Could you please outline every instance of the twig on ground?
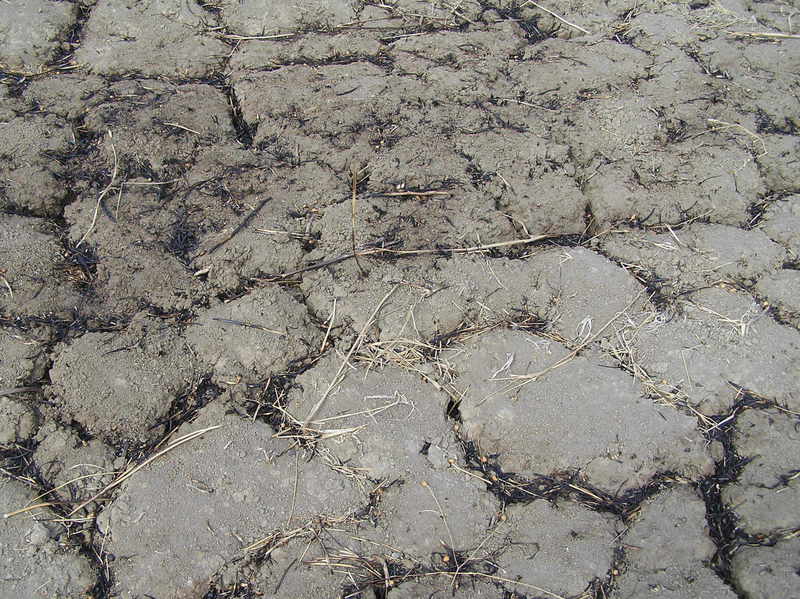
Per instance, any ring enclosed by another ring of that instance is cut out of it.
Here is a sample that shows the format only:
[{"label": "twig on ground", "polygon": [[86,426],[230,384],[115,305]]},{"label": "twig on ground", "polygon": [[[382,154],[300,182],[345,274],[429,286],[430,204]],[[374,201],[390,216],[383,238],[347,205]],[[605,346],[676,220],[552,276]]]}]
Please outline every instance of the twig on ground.
[{"label": "twig on ground", "polygon": [[536,2],[532,0],[527,0],[520,6],[523,7],[529,4],[547,13],[556,19],[567,25],[584,33],[588,35],[592,33],[590,31],[576,24],[569,21],[552,11],[548,9]]},{"label": "twig on ground", "polygon": [[[490,250],[534,243],[547,239],[558,238],[559,234],[543,234],[526,238],[469,247],[445,248],[425,248],[405,250],[395,250],[388,246],[378,247],[367,247],[358,251],[358,256],[367,256],[377,254],[388,254],[405,256],[424,255],[468,254],[485,252]],[[333,265],[355,257],[355,253],[351,252],[315,263],[295,270],[266,277],[260,280],[272,282],[283,281],[300,274]],[[209,269],[204,269],[193,273],[197,276],[207,273]],[[396,241],[390,245],[397,245]]]},{"label": "twig on ground", "polygon": [[478,561],[476,557],[478,553],[483,547],[498,531],[499,527],[495,524],[477,547],[472,551],[470,553],[466,560],[459,565],[454,574],[451,586],[454,586],[462,566],[465,566],[471,562]]},{"label": "twig on ground", "polygon": [[337,299],[335,296],[333,299],[333,304],[330,316],[328,322],[325,335],[322,342],[320,349],[320,354],[324,353],[332,328],[335,319],[336,311]]},{"label": "twig on ground", "polygon": [[45,507],[55,506],[61,504],[61,502],[44,502],[25,507],[14,511],[2,514],[4,519],[10,518],[33,510]]},{"label": "twig on ground", "polygon": [[288,337],[288,333],[283,332],[265,327],[261,325],[247,322],[224,318],[212,317],[211,320],[219,322],[243,327],[244,328],[250,328],[274,334],[281,337]]},{"label": "twig on ground", "polygon": [[[6,278],[5,276],[0,275],[0,280],[1,278],[8,291],[11,299],[13,300],[14,295],[13,290],[9,282]],[[5,270],[1,271],[5,273]]]},{"label": "twig on ground", "polygon": [[282,34],[278,34],[258,36],[247,36],[232,34],[221,34],[217,36],[221,39],[237,41],[264,40],[284,39],[294,37],[298,34],[295,33],[286,33]]},{"label": "twig on ground", "polygon": [[376,197],[402,197],[417,196],[421,197],[442,196],[447,196],[452,195],[452,192],[445,190],[436,190],[418,191],[408,190],[410,191],[383,192],[375,194]]},{"label": "twig on ground", "polygon": [[79,481],[91,478],[101,478],[118,474],[116,471],[107,471],[90,474],[82,475],[69,480],[39,495],[30,501],[36,501],[72,484]]},{"label": "twig on ground", "polygon": [[[80,247],[95,228],[96,223],[100,207],[103,199],[106,195],[113,187],[118,173],[118,158],[114,144],[110,141],[110,145],[113,156],[113,166],[111,178],[108,184],[101,192],[98,196],[95,207],[91,223],[88,229],[78,242],[77,241],[76,247]],[[109,140],[112,140],[113,136],[111,131],[109,128],[108,133]]]},{"label": "twig on ground", "polygon": [[[509,375],[511,376],[495,379],[498,380],[506,380],[519,381],[508,386],[502,392],[506,392],[518,389],[527,384],[535,381],[552,371],[568,363],[574,358],[584,349],[602,335],[604,331],[612,325],[618,318],[626,313],[638,300],[647,289],[642,288],[628,304],[620,311],[613,316],[595,333],[579,344],[568,354],[551,365],[544,369],[535,373],[522,375]],[[486,401],[492,395],[486,397],[482,402]]]},{"label": "twig on ground", "polygon": [[289,526],[294,515],[296,504],[298,486],[299,478],[299,451],[295,451],[295,474],[294,479],[292,499],[290,511],[286,524],[287,528]]},{"label": "twig on ground", "polygon": [[655,325],[658,321],[655,313],[650,313],[640,323],[631,323],[616,333],[616,344],[612,345],[608,351],[609,355],[616,360],[623,369],[640,382],[645,395],[660,404],[688,411],[697,418],[704,432],[713,430],[716,423],[707,416],[698,411],[692,404],[690,396],[678,386],[680,382],[671,384],[664,380],[657,380],[639,363],[636,351],[636,341],[641,330],[645,327]]},{"label": "twig on ground", "polygon": [[[408,339],[393,339],[386,341],[378,341],[368,344],[363,351],[357,355],[357,360],[368,363],[371,369],[373,364],[382,364],[391,363],[421,377],[437,389],[445,393],[453,400],[457,402],[460,397],[446,385],[442,384],[418,366],[429,362],[422,350],[426,350],[431,353],[435,352],[437,348],[427,343]],[[441,368],[441,364],[434,362],[437,366]]]},{"label": "twig on ground", "polygon": [[455,540],[442,507],[433,489],[428,482],[423,480],[420,484],[429,491],[436,505],[449,537],[450,545],[450,549],[453,555],[456,567],[458,570],[460,567],[456,553]]},{"label": "twig on ground", "polygon": [[196,258],[211,254],[228,242],[251,222],[252,220],[272,198],[270,197],[261,200],[253,209],[230,233],[226,235],[209,249],[201,252],[194,257]]},{"label": "twig on ground", "polygon": [[65,72],[77,69],[82,66],[78,64],[68,63],[63,63],[49,66],[43,65],[36,71],[30,71],[18,70],[7,68],[4,64],[0,63],[0,70],[4,76],[9,76],[25,79],[33,79],[47,76],[51,74]]},{"label": "twig on ground", "polygon": [[264,557],[267,557],[275,549],[283,545],[292,539],[307,533],[309,531],[305,526],[287,531],[277,531],[243,548],[242,552],[247,553],[258,550],[264,547],[271,546],[269,550],[265,553]]},{"label": "twig on ground", "polygon": [[761,151],[756,157],[761,157],[768,154],[765,143],[762,137],[740,124],[723,121],[716,119],[710,118],[706,121],[713,126],[709,131],[720,131],[728,129],[737,129],[743,132],[755,141],[759,143],[761,147]]},{"label": "twig on ground", "polygon": [[555,109],[549,108],[544,106],[523,101],[511,98],[497,98],[497,102],[509,102],[520,105],[533,108],[544,110],[550,112],[559,112],[559,109]]},{"label": "twig on ground", "polygon": [[351,186],[352,193],[351,198],[351,232],[352,252],[356,263],[362,275],[366,274],[359,260],[356,245],[356,231],[357,197],[357,188],[362,176],[364,169],[354,162],[350,164]]},{"label": "twig on ground", "polygon": [[524,245],[559,236],[555,234],[542,234],[522,239],[518,239],[476,246],[467,247],[445,248],[428,248],[405,250],[396,250],[388,248],[375,248],[362,253],[362,255],[377,253],[382,253],[404,255],[446,254],[444,253],[461,254],[479,253],[495,249],[520,245]]},{"label": "twig on ground", "polygon": [[90,498],[79,505],[70,512],[67,516],[72,516],[92,502],[98,499],[124,482],[136,473],[163,455],[184,444],[201,436],[206,433],[216,429],[221,428],[222,425],[216,425],[188,433],[176,439],[170,443],[163,449],[141,463],[127,470],[116,479]]},{"label": "twig on ground", "polygon": [[121,186],[151,186],[168,185],[174,183],[179,182],[183,179],[178,178],[162,181],[146,181],[142,182],[138,181],[125,181],[121,183]]},{"label": "twig on ground", "polygon": [[365,323],[361,331],[351,347],[335,376],[318,402],[313,407],[308,414],[303,424],[306,426],[314,417],[327,399],[330,393],[339,381],[342,373],[354,352],[360,347],[366,334],[374,319],[383,306],[394,293],[400,285],[395,285],[381,300]]},{"label": "twig on ground", "polygon": [[727,31],[728,34],[737,37],[745,37],[767,39],[800,39],[800,34],[792,34],[777,32],[755,32],[733,31]]},{"label": "twig on ground", "polygon": [[26,387],[4,388],[0,388],[0,397],[3,396],[12,395],[34,391],[39,390],[39,387],[33,386],[24,386]]},{"label": "twig on ground", "polygon": [[179,124],[174,122],[163,122],[162,124],[166,126],[170,126],[179,129],[201,136],[202,136],[202,133],[198,131]]},{"label": "twig on ground", "polygon": [[[355,257],[354,253],[350,252],[350,253],[345,254],[328,259],[288,272],[265,278],[268,282],[281,281],[285,281],[291,277],[296,275],[315,270],[336,264]],[[195,275],[202,274],[208,271],[204,268],[203,270],[196,272]],[[361,255],[365,255],[371,252],[362,252]]]}]

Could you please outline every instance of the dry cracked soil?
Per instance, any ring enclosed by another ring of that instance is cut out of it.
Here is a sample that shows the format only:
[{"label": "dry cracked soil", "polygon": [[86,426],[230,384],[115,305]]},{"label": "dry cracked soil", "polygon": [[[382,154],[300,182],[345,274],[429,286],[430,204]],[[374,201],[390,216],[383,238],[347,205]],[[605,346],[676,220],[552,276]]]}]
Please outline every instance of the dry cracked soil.
[{"label": "dry cracked soil", "polygon": [[0,0],[0,514],[0,597],[124,599],[320,598],[667,599],[797,599],[800,595],[800,39],[800,2],[792,0]]}]

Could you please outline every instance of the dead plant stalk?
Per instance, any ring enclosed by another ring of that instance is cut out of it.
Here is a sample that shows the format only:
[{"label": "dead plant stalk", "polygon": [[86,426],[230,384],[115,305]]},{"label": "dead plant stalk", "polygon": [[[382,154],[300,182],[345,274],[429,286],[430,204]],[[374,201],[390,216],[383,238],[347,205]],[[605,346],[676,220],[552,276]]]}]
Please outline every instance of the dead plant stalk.
[{"label": "dead plant stalk", "polygon": [[350,349],[347,355],[340,366],[335,376],[318,402],[313,407],[308,414],[303,424],[305,428],[313,419],[327,399],[333,389],[340,380],[341,375],[354,353],[362,344],[368,330],[378,313],[391,296],[392,296],[400,285],[395,285],[381,300],[365,323],[363,327]]},{"label": "dead plant stalk", "polygon": [[528,0],[520,6],[523,7],[529,4],[548,14],[554,18],[570,27],[578,30],[588,35],[592,34],[590,31],[576,24],[569,21],[563,17],[550,10],[546,8],[540,4],[532,0]]},{"label": "dead plant stalk", "polygon": [[351,183],[351,232],[352,252],[357,266],[362,275],[366,274],[359,260],[359,255],[356,248],[356,226],[357,204],[357,188],[365,169],[359,166],[355,163],[351,163],[350,167]]},{"label": "dead plant stalk", "polygon": [[510,375],[509,377],[499,378],[495,380],[506,380],[519,381],[508,386],[504,391],[507,392],[515,390],[539,379],[550,372],[566,364],[576,357],[583,350],[601,336],[618,318],[626,313],[638,300],[646,290],[643,287],[636,295],[622,310],[618,312],[605,323],[599,330],[577,346],[568,354],[553,364],[542,370],[535,373],[523,375]]},{"label": "dead plant stalk", "polygon": [[188,433],[182,436],[170,443],[163,449],[141,463],[127,470],[121,475],[93,496],[80,504],[67,515],[70,517],[94,501],[98,499],[124,482],[136,473],[160,457],[182,445],[201,436],[206,433],[216,429],[221,428],[222,424],[209,427]]},{"label": "dead plant stalk", "polygon": [[111,178],[108,184],[101,192],[98,196],[94,210],[91,224],[86,232],[77,243],[75,247],[80,247],[95,228],[96,223],[100,207],[103,199],[113,187],[118,173],[118,159],[115,147],[112,141],[113,137],[111,130],[109,128],[108,133],[110,146],[113,157],[113,165]]}]

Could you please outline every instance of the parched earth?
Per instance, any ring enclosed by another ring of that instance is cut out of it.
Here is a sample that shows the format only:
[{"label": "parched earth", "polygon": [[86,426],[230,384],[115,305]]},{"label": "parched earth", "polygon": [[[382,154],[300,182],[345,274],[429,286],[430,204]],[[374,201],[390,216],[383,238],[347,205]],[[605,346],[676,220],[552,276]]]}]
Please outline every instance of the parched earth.
[{"label": "parched earth", "polygon": [[276,598],[788,599],[800,597],[800,14],[797,0],[291,0],[0,0],[0,513],[0,596],[26,598]]}]

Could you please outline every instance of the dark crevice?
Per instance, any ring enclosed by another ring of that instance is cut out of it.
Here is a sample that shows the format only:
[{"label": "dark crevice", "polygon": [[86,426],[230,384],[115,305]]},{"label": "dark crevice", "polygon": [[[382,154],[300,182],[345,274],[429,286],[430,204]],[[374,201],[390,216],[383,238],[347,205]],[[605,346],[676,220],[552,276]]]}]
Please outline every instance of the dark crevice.
[{"label": "dark crevice", "polygon": [[559,499],[575,501],[595,511],[606,513],[625,519],[629,518],[644,500],[671,486],[683,478],[679,475],[667,472],[658,474],[643,487],[612,495],[581,480],[578,472],[560,472],[547,475],[536,475],[521,477],[514,473],[503,472],[496,462],[497,456],[481,454],[476,444],[470,441],[461,441],[468,466],[473,470],[480,473],[487,482],[488,490],[497,496],[504,505],[516,503],[527,503],[539,499],[554,501]]},{"label": "dark crevice", "polygon": [[450,398],[447,404],[445,413],[447,417],[453,420],[459,424],[463,422],[461,412],[460,413],[459,403],[452,398]]},{"label": "dark crevice", "polygon": [[746,288],[742,290],[752,295],[754,300],[766,315],[779,325],[797,328],[796,319],[800,314],[787,309],[782,306],[773,304],[768,298],[757,292],[756,288]]},{"label": "dark crevice", "polygon": [[[254,289],[258,287],[258,282],[248,278],[240,277],[235,287],[218,291],[215,295],[216,299],[223,303],[227,303],[234,300],[239,299],[246,296]],[[201,281],[206,281],[206,274],[204,274],[199,276]]]},{"label": "dark crevice", "polygon": [[0,201],[2,201],[2,208],[0,212],[7,215],[25,217],[34,218],[39,217],[39,215],[30,210],[28,207],[20,205],[5,199],[2,188],[2,183],[0,183]]},{"label": "dark crevice", "polygon": [[[275,286],[282,289],[291,295],[301,303],[305,301],[299,289],[299,279],[281,275],[269,275],[262,273],[258,273],[252,278],[240,278],[236,287],[217,292],[214,297],[222,303],[227,303],[245,297],[250,294],[253,290],[271,285]],[[200,275],[201,280],[206,280],[204,275]]]},{"label": "dark crevice", "polygon": [[[394,65],[394,59],[388,52],[382,50],[377,53],[372,55],[366,54],[360,54],[315,60],[301,58],[279,62],[253,69],[253,72],[262,72],[267,73],[276,71],[286,67],[295,66],[305,66],[311,68],[320,68],[330,66],[340,66],[363,63],[371,64],[385,70],[387,73],[391,71]],[[321,33],[313,32],[317,35],[326,35],[326,33]],[[297,39],[304,34],[296,34]]]},{"label": "dark crevice", "polygon": [[567,234],[547,236],[545,238],[520,245],[498,250],[492,250],[482,255],[489,258],[505,258],[511,260],[524,260],[530,257],[535,251],[557,248],[565,248],[584,247],[588,237],[582,232],[581,234]]},{"label": "dark crevice", "polygon": [[484,10],[490,10],[496,13],[503,19],[516,22],[525,33],[525,37],[529,44],[534,44],[548,39],[555,38],[561,30],[560,25],[554,20],[545,27],[541,23],[543,19],[543,15],[538,14],[532,15],[526,17],[523,13],[523,9],[524,3],[514,2],[507,3],[507,6],[498,6],[494,3],[478,0]]},{"label": "dark crevice", "polygon": [[751,230],[756,229],[766,216],[766,213],[769,207],[786,198],[791,196],[792,194],[788,192],[781,192],[768,195],[754,202],[748,206],[748,211],[750,218],[748,222],[742,227],[745,230]]},{"label": "dark crevice", "polygon": [[629,264],[614,256],[609,254],[601,247],[593,246],[592,251],[601,255],[627,272],[640,284],[644,287],[647,297],[658,312],[666,312],[675,309],[675,298],[668,288],[670,281],[658,276],[653,269],[641,267]]},{"label": "dark crevice", "polygon": [[[174,398],[165,416],[150,426],[150,430],[163,427],[162,438],[170,435],[182,425],[190,420],[206,405],[223,394],[222,388],[211,382],[211,374],[205,374],[198,377],[189,387],[186,391]],[[154,448],[150,447],[145,453],[151,453]]]},{"label": "dark crevice", "polygon": [[216,582],[212,582],[208,591],[203,595],[201,599],[259,599],[264,594],[253,588],[249,582],[238,582],[227,585],[221,584]]},{"label": "dark crevice", "polygon": [[115,596],[112,592],[114,584],[113,577],[109,568],[108,569],[102,560],[108,558],[103,556],[93,545],[91,548],[87,547],[82,548],[81,553],[87,557],[94,566],[97,574],[97,581],[95,585],[89,592],[88,599],[110,599]]},{"label": "dark crevice", "polygon": [[686,55],[698,65],[703,71],[707,75],[716,79],[731,80],[731,76],[727,73],[718,68],[714,67],[705,60],[697,51],[692,49],[692,50],[685,50]]},{"label": "dark crevice", "polygon": [[248,124],[244,117],[242,109],[233,85],[228,82],[221,88],[228,100],[230,114],[237,139],[244,147],[249,148],[252,146],[255,133],[257,128],[257,124]]},{"label": "dark crevice", "polygon": [[[185,85],[203,84],[218,88],[222,88],[226,83],[226,77],[220,68],[212,71],[207,74],[190,77],[181,77],[165,75],[156,75],[132,71],[111,74],[103,73],[96,75],[104,80],[108,87],[111,84],[121,82],[133,82],[139,84],[143,81],[150,80],[156,78],[160,81],[177,87]],[[109,96],[109,100],[117,99],[113,96]],[[108,94],[105,90],[99,93]]]},{"label": "dark crevice", "polygon": [[118,332],[123,330],[127,327],[130,320],[128,316],[112,314],[102,315],[82,313],[77,307],[72,313],[71,318],[58,317],[51,315],[26,315],[0,314],[0,326],[12,328],[25,332],[33,330],[38,327],[47,327],[52,333],[52,338],[46,346],[50,350],[58,343],[67,343],[87,333],[106,332]]},{"label": "dark crevice", "polygon": [[745,226],[741,227],[745,230],[750,230],[755,229],[764,218],[766,210],[770,203],[767,201],[761,201],[750,204],[748,208],[749,219]]},{"label": "dark crevice", "polygon": [[63,38],[60,49],[54,56],[50,63],[54,68],[69,66],[73,61],[75,50],[79,47],[82,40],[82,35],[84,27],[89,18],[91,11],[91,5],[79,0],[76,4],[76,20]]},{"label": "dark crevice", "polygon": [[783,123],[778,123],[760,107],[757,107],[755,111],[756,132],[759,134],[795,135],[797,135],[800,131],[795,121],[785,117]]},{"label": "dark crevice", "polygon": [[181,205],[174,213],[175,217],[169,226],[165,241],[163,243],[165,251],[174,256],[186,269],[190,268],[194,253],[199,248],[201,232],[196,221],[191,218],[192,210]]},{"label": "dark crevice", "polygon": [[74,433],[77,438],[84,443],[88,443],[94,440],[96,437],[88,431],[88,429],[80,422],[74,419],[70,419],[69,422],[63,422],[64,426]]},{"label": "dark crevice", "polygon": [[583,214],[585,228],[584,233],[582,236],[584,239],[588,238],[592,238],[600,232],[599,225],[594,213],[591,201],[587,200],[584,209],[584,216]]},{"label": "dark crevice", "polygon": [[782,264],[781,268],[787,270],[800,270],[800,260],[789,260]]},{"label": "dark crevice", "polygon": [[94,290],[94,283],[97,272],[97,265],[100,260],[94,247],[89,244],[78,245],[70,240],[66,233],[62,238],[64,262],[61,266],[64,278],[85,296],[90,296]]},{"label": "dark crevice", "polygon": [[37,78],[48,76],[53,73],[68,72],[74,68],[73,59],[75,50],[80,45],[83,29],[89,18],[91,9],[89,5],[81,1],[75,2],[75,22],[54,40],[60,42],[48,62],[35,72],[22,72],[14,70],[0,70],[0,84],[8,85],[12,97],[20,97],[30,81]]},{"label": "dark crevice", "polygon": [[287,397],[290,390],[296,386],[295,378],[308,368],[304,368],[300,371],[275,375],[262,383],[246,385],[245,390],[236,401],[240,408],[243,415],[252,421],[259,421],[268,425],[276,432],[287,429],[286,416],[281,409],[287,407],[288,403]]},{"label": "dark crevice", "polygon": [[274,374],[264,381],[243,385],[240,392],[235,397],[234,403],[241,415],[253,421],[257,420],[268,425],[277,433],[286,431],[294,427],[295,423],[287,421],[287,415],[285,409],[289,407],[288,396],[291,390],[300,387],[296,381],[297,377],[309,370],[319,361],[320,355],[297,360],[290,363],[285,372]]},{"label": "dark crevice", "polygon": [[708,525],[709,534],[717,549],[710,564],[715,573],[740,597],[744,599],[744,595],[738,590],[732,576],[731,557],[738,547],[749,540],[748,535],[739,529],[737,517],[733,510],[722,501],[722,490],[725,485],[735,482],[748,461],[737,454],[733,439],[737,418],[742,410],[755,408],[760,409],[774,406],[774,402],[748,392],[746,389],[733,385],[739,391],[739,398],[731,410],[727,413],[709,417],[715,424],[714,428],[705,433],[707,440],[720,443],[723,448],[722,458],[715,463],[715,472],[699,482],[697,486],[706,504],[706,518]]},{"label": "dark crevice", "polygon": [[203,300],[196,300],[193,304],[191,309],[166,309],[160,306],[145,302],[141,302],[138,307],[138,312],[143,312],[154,318],[158,318],[167,323],[171,323],[181,328],[188,326],[197,315],[192,308],[204,308],[208,307]]},{"label": "dark crevice", "polygon": [[27,485],[30,485],[30,476],[33,466],[31,457],[36,448],[37,444],[34,440],[28,440],[15,442],[7,445],[0,445],[0,473],[4,476],[22,482]]},{"label": "dark crevice", "polygon": [[0,69],[0,85],[4,85],[6,87],[9,98],[21,98],[24,92],[32,78],[27,77],[12,71],[7,71]]},{"label": "dark crevice", "polygon": [[623,545],[619,545],[615,547],[611,565],[605,579],[595,581],[592,591],[592,599],[607,599],[612,596],[615,585],[615,580],[623,571],[626,557],[625,550]]},{"label": "dark crevice", "polygon": [[195,4],[208,13],[214,16],[218,21],[222,14],[221,6],[213,1],[199,0],[194,0]]},{"label": "dark crevice", "polygon": [[[87,595],[87,599],[110,599],[113,584],[108,571],[95,547],[96,526],[93,517],[86,521],[71,514],[72,502],[60,502],[56,496],[46,494],[54,490],[54,486],[45,479],[31,458],[37,446],[36,440],[29,440],[21,443],[15,443],[12,447],[0,446],[0,477],[8,477],[21,483],[41,497],[39,501],[53,502],[46,507],[59,518],[61,527],[58,544],[62,547],[66,545],[74,549],[92,565],[96,576],[94,585]],[[16,508],[21,506],[9,506]]]}]

